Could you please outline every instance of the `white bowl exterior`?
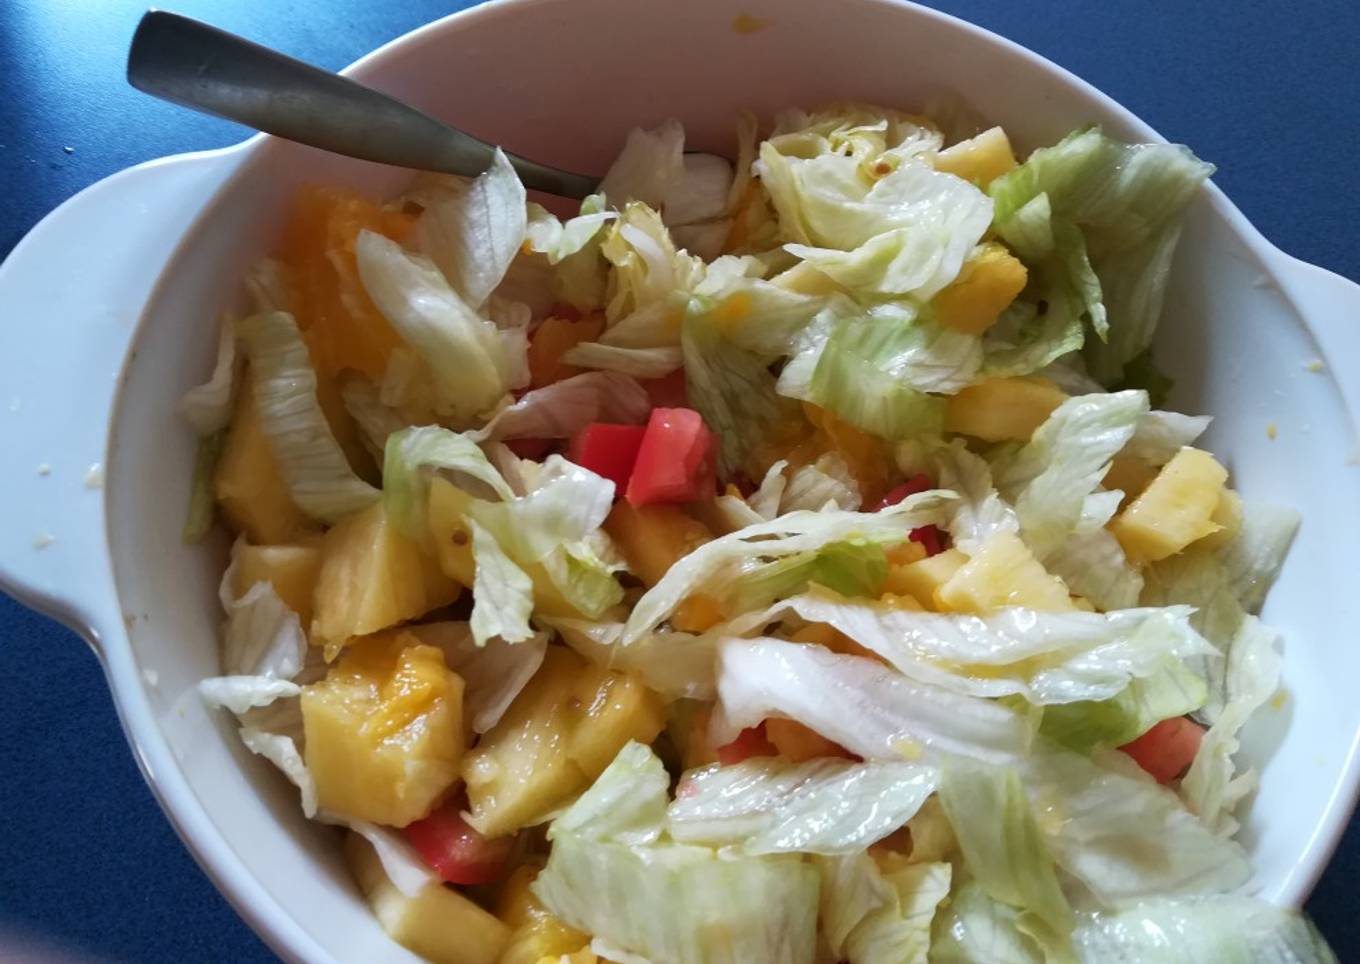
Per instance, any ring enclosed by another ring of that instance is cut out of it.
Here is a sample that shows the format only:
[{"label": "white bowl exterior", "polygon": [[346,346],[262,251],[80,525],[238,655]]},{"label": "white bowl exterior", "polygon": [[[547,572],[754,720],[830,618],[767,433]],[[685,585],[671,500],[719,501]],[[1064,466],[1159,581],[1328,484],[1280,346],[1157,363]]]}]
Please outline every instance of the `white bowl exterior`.
[{"label": "white bowl exterior", "polygon": [[[108,539],[118,593],[71,617],[100,629],[113,688],[129,734],[168,811],[210,874],[281,954],[295,959],[351,961],[412,960],[383,936],[355,893],[324,828],[303,821],[292,789],[240,745],[224,715],[205,712],[193,686],[218,670],[216,584],[224,548],[188,548],[178,540],[194,442],[175,414],[175,400],[210,369],[217,313],[235,303],[244,268],[271,247],[290,194],[303,183],[343,183],[383,196],[401,187],[403,173],[258,138],[233,153],[234,175],[183,239],[150,299],[118,399],[107,460]],[[1083,122],[1100,122],[1117,135],[1146,138],[1153,132],[1091,88],[1022,49],[934,12],[879,0],[751,0],[743,12],[769,23],[755,34],[733,30],[734,7],[720,0],[515,0],[487,5],[416,32],[359,63],[352,74],[505,147],[566,167],[602,171],[629,127],[678,116],[699,148],[728,149],[734,114],[850,98],[909,106],[951,90],[1026,146],[1048,142]],[[1360,674],[1360,655],[1349,642],[1360,624],[1342,548],[1360,541],[1353,423],[1332,368],[1347,392],[1360,382],[1341,303],[1360,313],[1355,287],[1285,258],[1263,241],[1215,189],[1192,208],[1169,299],[1159,355],[1178,377],[1176,406],[1216,415],[1210,446],[1227,460],[1246,496],[1296,505],[1305,515],[1299,540],[1264,615],[1286,633],[1286,702],[1252,725],[1247,752],[1267,766],[1244,830],[1266,897],[1301,902],[1344,824],[1354,795],[1353,744],[1360,727],[1360,702],[1347,691]],[[1289,297],[1306,300],[1325,352]],[[1322,375],[1304,369],[1317,356],[1330,366]],[[123,639],[122,612],[136,616]]]}]

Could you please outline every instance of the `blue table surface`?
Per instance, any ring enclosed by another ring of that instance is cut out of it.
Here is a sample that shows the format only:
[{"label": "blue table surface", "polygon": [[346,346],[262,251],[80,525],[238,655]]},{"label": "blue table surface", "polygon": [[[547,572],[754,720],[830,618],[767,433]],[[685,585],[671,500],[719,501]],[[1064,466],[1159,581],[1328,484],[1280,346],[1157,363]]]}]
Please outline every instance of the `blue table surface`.
[{"label": "blue table surface", "polygon": [[[1360,277],[1356,226],[1360,218],[1360,78],[1354,53],[1360,3],[1305,0],[1288,4],[1255,0],[1124,0],[1096,5],[1074,0],[953,0],[932,5],[1007,36],[1070,69],[1127,106],[1171,139],[1185,142],[1220,167],[1215,180],[1268,237],[1292,254],[1352,277]],[[147,962],[273,960],[273,956],[216,892],[174,835],[143,783],[123,738],[96,659],[72,633],[0,596],[0,947],[18,937],[70,958]],[[6,253],[43,215],[78,190],[124,167],[157,156],[230,144],[244,137],[243,129],[153,101],[124,85],[126,45],[146,0],[0,0],[0,187],[0,256]],[[181,0],[175,8],[335,70],[392,37],[469,4],[440,0],[374,3],[369,0]],[[1307,907],[1344,960],[1360,941],[1360,925],[1346,887],[1360,868],[1360,833],[1353,826]]]}]

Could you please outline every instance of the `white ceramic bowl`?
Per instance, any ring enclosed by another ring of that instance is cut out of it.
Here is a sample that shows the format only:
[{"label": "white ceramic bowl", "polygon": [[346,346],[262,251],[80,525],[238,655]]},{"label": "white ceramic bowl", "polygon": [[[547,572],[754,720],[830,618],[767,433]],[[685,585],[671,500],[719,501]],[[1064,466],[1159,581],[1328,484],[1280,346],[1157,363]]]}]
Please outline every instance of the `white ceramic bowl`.
[{"label": "white ceramic bowl", "polygon": [[[240,745],[224,715],[205,712],[193,685],[218,669],[216,585],[225,547],[186,548],[179,538],[195,443],[174,412],[176,399],[211,368],[217,312],[234,302],[243,270],[270,247],[289,196],[303,182],[335,182],[387,195],[408,175],[259,136],[235,148],[150,162],[94,185],[45,218],[0,267],[0,318],[44,318],[42,325],[0,325],[0,411],[8,453],[0,469],[0,587],[82,632],[102,659],[128,738],[151,786],[189,848],[242,915],[285,958],[310,961],[415,960],[386,939],[351,885],[328,830],[303,821],[292,789]],[[1003,39],[927,9],[877,0],[745,0],[742,11],[768,23],[756,33],[734,30],[735,7],[723,0],[506,0],[450,17],[399,39],[355,64],[347,73],[525,155],[579,170],[603,170],[629,127],[679,117],[697,148],[726,151],[735,113],[853,98],[909,107],[940,91],[953,91],[1028,149],[1091,121],[1128,140],[1159,139],[1149,127],[1072,75]],[[1217,416],[1208,440],[1248,495],[1297,505],[1305,518],[1298,540],[1264,615],[1286,633],[1285,703],[1253,724],[1244,744],[1263,776],[1243,829],[1265,897],[1297,906],[1310,890],[1350,814],[1356,793],[1360,616],[1346,551],[1360,542],[1353,422],[1360,395],[1360,287],[1280,253],[1211,185],[1190,210],[1161,331],[1159,356],[1177,378],[1176,406]],[[107,466],[102,489],[81,481],[95,462]],[[1327,364],[1322,375],[1304,370],[1315,357]]]}]

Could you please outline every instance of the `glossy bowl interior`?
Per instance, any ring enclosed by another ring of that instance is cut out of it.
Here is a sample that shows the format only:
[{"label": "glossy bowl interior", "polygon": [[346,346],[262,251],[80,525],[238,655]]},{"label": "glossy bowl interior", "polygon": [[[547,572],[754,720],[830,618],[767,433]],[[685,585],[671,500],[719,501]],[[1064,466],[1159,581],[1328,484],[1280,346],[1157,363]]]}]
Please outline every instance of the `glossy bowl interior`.
[{"label": "glossy bowl interior", "polygon": [[[385,196],[401,188],[406,174],[261,137],[234,151],[235,172],[181,239],[144,311],[117,398],[108,453],[107,532],[119,607],[129,617],[127,639],[105,629],[102,648],[132,653],[110,676],[134,745],[190,847],[249,920],[285,957],[343,961],[415,960],[384,937],[347,878],[330,830],[303,821],[293,789],[241,746],[224,714],[206,713],[193,688],[199,679],[217,673],[219,613],[214,595],[226,544],[186,548],[178,537],[193,458],[193,439],[175,415],[176,399],[211,368],[217,313],[235,302],[243,270],[272,247],[289,196],[304,182],[337,183]],[[735,114],[853,98],[913,108],[948,90],[1006,129],[1021,148],[1050,142],[1076,126],[1096,121],[1116,136],[1146,139],[1156,134],[1106,98],[1042,59],[991,35],[925,9],[877,0],[749,0],[741,12],[763,23],[755,32],[735,29],[736,8],[720,0],[514,0],[487,5],[422,29],[359,62],[352,75],[512,150],[575,170],[603,171],[629,128],[675,116],[685,123],[692,147],[729,152]],[[1305,517],[1299,540],[1264,615],[1286,633],[1285,700],[1252,725],[1244,745],[1262,771],[1262,787],[1245,820],[1243,838],[1255,856],[1264,895],[1298,903],[1309,889],[1350,809],[1355,781],[1351,764],[1360,704],[1348,691],[1360,674],[1359,621],[1343,546],[1360,544],[1356,470],[1345,467],[1355,431],[1334,371],[1360,365],[1360,357],[1330,358],[1288,293],[1307,284],[1306,270],[1265,243],[1215,188],[1194,203],[1181,245],[1158,349],[1177,380],[1174,406],[1217,416],[1207,442],[1229,465],[1246,495],[1298,505]],[[1310,374],[1304,363],[1327,356],[1328,373]]]}]

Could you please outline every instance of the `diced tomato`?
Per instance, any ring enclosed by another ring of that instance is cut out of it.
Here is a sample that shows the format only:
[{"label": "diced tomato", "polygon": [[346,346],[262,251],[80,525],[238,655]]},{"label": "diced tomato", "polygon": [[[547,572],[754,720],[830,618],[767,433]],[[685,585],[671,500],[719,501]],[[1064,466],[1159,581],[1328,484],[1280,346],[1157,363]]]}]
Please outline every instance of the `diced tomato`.
[{"label": "diced tomato", "polygon": [[769,756],[778,756],[778,749],[768,740],[763,722],[757,726],[745,729],[731,742],[717,748],[715,752],[720,764],[726,766],[735,764],[752,757]]},{"label": "diced tomato", "polygon": [[714,438],[697,412],[683,408],[657,408],[652,410],[626,492],[627,501],[635,506],[657,503],[685,503],[709,497],[715,492],[715,471],[716,449]]},{"label": "diced tomato", "polygon": [[938,526],[932,524],[914,529],[909,534],[909,539],[922,545],[925,549],[928,556],[933,556],[942,552],[944,548],[945,536]]},{"label": "diced tomato", "polygon": [[643,380],[640,383],[648,395],[653,407],[670,408],[683,408],[688,406],[687,383],[684,369],[680,368],[670,374],[659,378]]},{"label": "diced tomato", "polygon": [[646,426],[592,423],[583,428],[572,438],[568,451],[568,458],[573,462],[615,483],[617,496],[624,491],[632,474],[646,430]]},{"label": "diced tomato", "polygon": [[[935,486],[932,480],[924,474],[917,474],[905,482],[889,491],[875,508],[882,509],[900,503],[909,496],[927,491]],[[946,539],[943,531],[933,524],[912,530],[908,537],[925,548],[928,556],[932,556],[944,551]]]},{"label": "diced tomato", "polygon": [[488,839],[466,823],[460,812],[465,802],[460,799],[443,805],[428,816],[405,827],[402,832],[426,863],[446,882],[467,885],[491,883],[504,876],[515,847],[515,837],[509,836]]},{"label": "diced tomato", "polygon": [[1174,717],[1158,723],[1141,736],[1120,748],[1159,782],[1165,784],[1179,777],[1190,765],[1199,749],[1205,729],[1185,717]]},{"label": "diced tomato", "polygon": [[505,444],[518,458],[540,461],[554,446],[554,440],[533,438],[507,440]]},{"label": "diced tomato", "polygon": [[900,503],[909,496],[926,491],[934,487],[934,483],[924,474],[919,474],[890,490],[873,509],[878,510]]}]

